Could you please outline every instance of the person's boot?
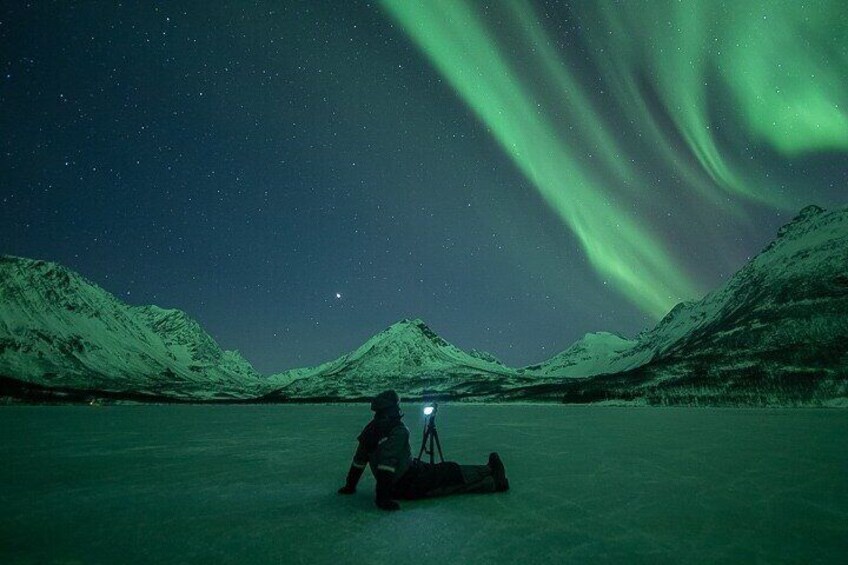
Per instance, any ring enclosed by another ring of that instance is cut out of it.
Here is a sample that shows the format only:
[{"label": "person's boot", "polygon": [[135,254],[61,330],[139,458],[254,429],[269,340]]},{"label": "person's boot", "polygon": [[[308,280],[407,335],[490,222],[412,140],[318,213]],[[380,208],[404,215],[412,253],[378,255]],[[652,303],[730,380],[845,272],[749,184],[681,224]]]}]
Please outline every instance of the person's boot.
[{"label": "person's boot", "polygon": [[492,471],[492,475],[494,479],[496,492],[503,492],[509,490],[509,483],[505,473],[505,467],[497,452],[494,452],[489,454],[488,466]]}]

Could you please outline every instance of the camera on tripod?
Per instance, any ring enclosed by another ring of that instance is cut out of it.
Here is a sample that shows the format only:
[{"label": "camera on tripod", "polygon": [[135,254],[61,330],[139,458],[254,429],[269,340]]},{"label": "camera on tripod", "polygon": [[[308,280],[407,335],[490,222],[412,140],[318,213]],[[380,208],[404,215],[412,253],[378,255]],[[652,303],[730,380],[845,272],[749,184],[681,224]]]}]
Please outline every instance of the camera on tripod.
[{"label": "camera on tripod", "polygon": [[421,447],[417,459],[420,461],[423,454],[426,453],[429,455],[429,463],[434,464],[435,449],[437,449],[441,462],[444,462],[443,454],[435,424],[435,419],[438,409],[438,404],[434,402],[428,402],[423,406],[423,411],[425,422]]}]

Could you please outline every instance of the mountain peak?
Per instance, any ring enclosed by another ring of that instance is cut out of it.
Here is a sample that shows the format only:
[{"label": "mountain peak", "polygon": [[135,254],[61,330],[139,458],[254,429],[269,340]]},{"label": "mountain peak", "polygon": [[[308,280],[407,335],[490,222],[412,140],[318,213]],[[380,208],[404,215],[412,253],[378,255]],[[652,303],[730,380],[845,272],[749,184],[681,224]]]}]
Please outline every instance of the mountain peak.
[{"label": "mountain peak", "polygon": [[[69,269],[57,263],[45,260],[22,257],[13,255],[4,254],[0,256],[0,267],[12,267],[16,266],[22,268],[36,270],[40,273],[55,271],[60,271],[66,273],[72,273]],[[72,274],[79,276],[74,273]]]},{"label": "mountain peak", "polygon": [[582,337],[580,341],[589,343],[608,342],[631,341],[615,333],[604,331],[599,331],[597,332],[588,332]]},{"label": "mountain peak", "polygon": [[[824,209],[816,205],[809,205],[804,208],[789,222],[780,228],[777,235],[778,239],[783,238],[785,235],[798,229],[804,230],[799,226],[808,226],[812,220],[817,218],[825,213]],[[772,242],[773,244],[777,242]]]},{"label": "mountain peak", "polygon": [[377,337],[405,340],[418,340],[422,338],[440,347],[451,346],[448,342],[442,338],[435,332],[424,322],[419,318],[410,319],[405,318],[388,327],[387,329],[380,333]]},{"label": "mountain peak", "polygon": [[826,211],[824,209],[816,205],[808,205],[802,209],[793,221],[799,220],[805,220],[811,217],[824,213]]},{"label": "mountain peak", "polygon": [[426,327],[426,325],[421,318],[405,318],[393,324],[389,327],[402,327],[413,326],[422,327],[420,326]]},{"label": "mountain peak", "polygon": [[82,278],[59,264],[47,261],[32,259],[10,255],[2,255],[0,258],[0,272],[8,273],[8,277],[12,277],[16,269],[19,277],[24,277],[28,279],[41,278],[45,277],[58,279],[54,282],[68,282],[73,278]]}]

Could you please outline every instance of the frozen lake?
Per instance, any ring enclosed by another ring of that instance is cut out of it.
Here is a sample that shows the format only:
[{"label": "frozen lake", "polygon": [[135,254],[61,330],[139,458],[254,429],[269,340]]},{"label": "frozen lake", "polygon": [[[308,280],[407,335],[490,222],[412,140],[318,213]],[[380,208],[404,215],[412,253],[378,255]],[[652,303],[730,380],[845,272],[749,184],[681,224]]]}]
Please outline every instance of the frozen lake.
[{"label": "frozen lake", "polygon": [[[509,493],[402,502],[401,512],[384,513],[373,506],[373,479],[367,471],[355,497],[339,496],[358,432],[371,416],[367,406],[202,406],[0,407],[0,562],[120,563],[125,562],[339,563],[644,562],[844,562],[848,548],[848,410],[765,410],[442,405],[437,423],[447,459],[482,464],[491,450],[500,451],[513,489]],[[416,455],[422,426],[417,406],[405,406]]]}]

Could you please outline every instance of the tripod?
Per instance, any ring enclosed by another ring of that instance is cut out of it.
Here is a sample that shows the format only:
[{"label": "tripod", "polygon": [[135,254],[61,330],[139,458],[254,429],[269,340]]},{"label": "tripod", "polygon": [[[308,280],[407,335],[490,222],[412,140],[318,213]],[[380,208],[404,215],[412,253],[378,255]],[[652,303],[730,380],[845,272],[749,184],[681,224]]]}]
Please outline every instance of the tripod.
[{"label": "tripod", "polygon": [[442,463],[444,460],[443,454],[435,424],[435,420],[436,412],[434,411],[425,417],[425,425],[420,452],[417,458],[420,462],[422,454],[426,452],[429,456],[430,465],[434,463],[434,442]]}]

